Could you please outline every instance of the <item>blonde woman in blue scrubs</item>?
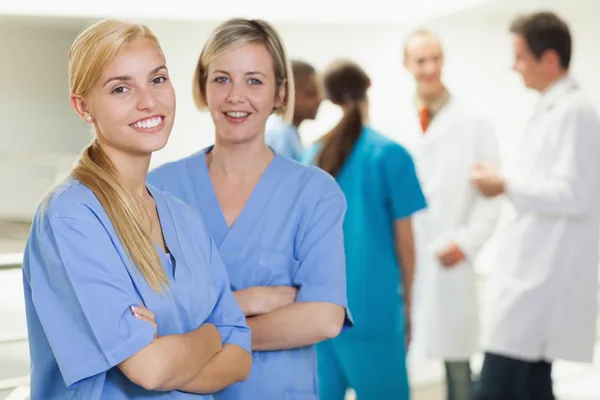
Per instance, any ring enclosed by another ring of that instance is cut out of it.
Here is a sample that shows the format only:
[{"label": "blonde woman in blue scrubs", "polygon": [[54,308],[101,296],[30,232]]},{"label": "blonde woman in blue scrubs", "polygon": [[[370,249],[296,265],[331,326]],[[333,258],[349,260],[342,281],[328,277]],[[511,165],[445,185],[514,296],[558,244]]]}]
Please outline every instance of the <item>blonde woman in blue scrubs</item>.
[{"label": "blonde woman in blue scrubs", "polygon": [[153,399],[186,400],[213,400],[211,393],[247,378],[251,365],[250,345],[251,336],[243,314],[233,295],[224,265],[201,217],[186,204],[145,183],[152,153],[164,147],[170,135],[175,115],[175,96],[165,59],[157,39],[146,26],[116,21],[101,21],[84,30],[73,43],[69,56],[69,82],[72,106],[80,117],[94,129],[94,140],[84,150],[70,177],[50,192],[36,213],[24,254],[23,275],[31,364],[31,400],[78,399],[103,400]]},{"label": "blonde woman in blue scrubs", "polygon": [[368,108],[367,91],[370,86],[370,79],[358,65],[349,61],[339,61],[332,64],[324,74],[325,95],[333,103],[341,107],[344,113],[339,123],[307,152],[304,161],[319,166],[336,178],[347,199],[348,209],[344,223],[344,235],[347,271],[349,305],[353,315],[354,328],[318,345],[319,377],[322,400],[343,400],[347,389],[355,389],[358,400],[408,400],[410,396],[406,366],[406,349],[410,333],[410,300],[414,266],[414,254],[411,215],[425,207],[425,199],[416,176],[413,160],[405,149],[368,127]]},{"label": "blonde woman in blue scrubs", "polygon": [[282,115],[293,110],[293,77],[282,41],[271,25],[261,20],[233,19],[220,24],[208,39],[198,61],[194,89],[197,107],[210,112],[215,128],[215,143],[186,158],[163,165],[150,173],[149,180],[197,209],[203,216],[228,270],[235,296],[245,313],[252,332],[253,368],[247,381],[230,386],[215,397],[220,400],[318,400],[316,349],[313,344],[338,335],[344,325],[348,326],[343,231],[342,227],[346,206],[344,195],[333,178],[318,168],[302,165],[284,156],[276,154],[265,143],[265,123],[273,111]]}]

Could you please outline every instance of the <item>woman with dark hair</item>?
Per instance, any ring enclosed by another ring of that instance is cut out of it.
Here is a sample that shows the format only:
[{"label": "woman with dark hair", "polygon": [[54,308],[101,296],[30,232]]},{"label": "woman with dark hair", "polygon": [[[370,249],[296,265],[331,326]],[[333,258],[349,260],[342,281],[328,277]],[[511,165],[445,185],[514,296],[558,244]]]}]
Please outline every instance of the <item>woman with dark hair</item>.
[{"label": "woman with dark hair", "polygon": [[427,206],[417,178],[412,158],[403,147],[368,127],[368,105],[367,92],[370,86],[370,80],[365,71],[353,62],[342,60],[332,64],[323,75],[326,98],[343,109],[343,117],[335,127],[321,138],[305,155],[304,161],[317,165],[336,178],[347,199],[347,212],[344,223],[344,235],[347,264],[347,285],[349,306],[353,313],[354,328],[318,345],[320,393],[324,400],[342,400],[347,389],[353,388],[360,400],[393,399],[410,399],[406,366],[406,347],[410,339],[410,303],[414,266],[414,251],[411,215]]}]

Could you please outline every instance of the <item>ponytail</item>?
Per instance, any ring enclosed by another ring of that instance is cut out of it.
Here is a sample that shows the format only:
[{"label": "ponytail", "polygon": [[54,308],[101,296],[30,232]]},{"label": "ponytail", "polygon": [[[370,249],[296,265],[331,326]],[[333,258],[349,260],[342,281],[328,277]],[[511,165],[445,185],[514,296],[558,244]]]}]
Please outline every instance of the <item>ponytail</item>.
[{"label": "ponytail", "polygon": [[116,169],[110,159],[101,148],[95,139],[91,144],[85,148],[71,173],[73,177],[93,191],[108,215],[119,238],[131,262],[136,266],[151,288],[156,292],[160,292],[168,287],[168,280],[160,259],[144,221],[148,220],[140,200],[134,193],[121,182]]},{"label": "ponytail", "polygon": [[351,153],[362,131],[363,124],[360,101],[352,101],[348,106],[343,117],[333,129],[326,134],[320,141],[324,144],[316,157],[316,164],[331,175],[337,177],[345,162]]}]

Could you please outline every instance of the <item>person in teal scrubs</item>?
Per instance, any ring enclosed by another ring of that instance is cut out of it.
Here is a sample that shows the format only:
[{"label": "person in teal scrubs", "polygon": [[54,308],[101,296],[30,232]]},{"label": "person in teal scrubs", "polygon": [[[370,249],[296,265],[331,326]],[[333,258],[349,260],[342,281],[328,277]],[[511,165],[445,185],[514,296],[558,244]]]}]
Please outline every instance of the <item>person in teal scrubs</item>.
[{"label": "person in teal scrubs", "polygon": [[410,398],[406,364],[406,349],[410,336],[410,293],[413,279],[414,255],[411,215],[426,207],[426,201],[416,174],[412,158],[405,148],[367,126],[367,91],[370,86],[370,79],[358,65],[348,61],[337,61],[328,68],[324,76],[325,96],[345,111],[339,123],[306,151],[302,162],[317,165],[335,177],[347,198],[347,214],[343,224],[347,271],[347,287],[348,303],[353,314],[354,328],[317,345],[320,393],[322,400],[343,400],[347,389],[352,387],[360,400],[379,400],[383,399],[406,400]]}]

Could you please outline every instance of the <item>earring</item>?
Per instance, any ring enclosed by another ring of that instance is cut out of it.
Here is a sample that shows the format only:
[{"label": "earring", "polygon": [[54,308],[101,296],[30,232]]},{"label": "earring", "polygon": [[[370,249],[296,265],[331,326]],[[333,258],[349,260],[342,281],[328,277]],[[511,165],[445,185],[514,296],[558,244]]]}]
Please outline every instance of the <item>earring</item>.
[{"label": "earring", "polygon": [[91,115],[87,115],[85,118],[86,121],[88,122],[92,122],[93,119]]}]

